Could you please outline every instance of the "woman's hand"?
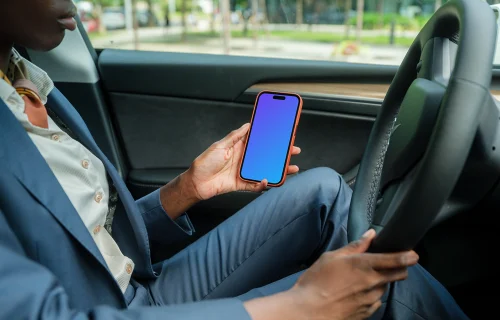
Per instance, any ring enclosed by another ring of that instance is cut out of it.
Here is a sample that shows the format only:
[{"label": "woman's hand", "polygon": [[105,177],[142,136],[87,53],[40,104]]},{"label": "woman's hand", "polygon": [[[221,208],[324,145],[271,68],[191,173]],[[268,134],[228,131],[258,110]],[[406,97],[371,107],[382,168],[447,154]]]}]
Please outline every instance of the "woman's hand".
[{"label": "woman's hand", "polygon": [[[248,191],[259,192],[265,189],[268,181],[264,180],[259,183],[246,182],[240,179],[238,171],[243,154],[245,145],[245,139],[248,133],[250,125],[247,123],[238,129],[233,131],[221,140],[214,143],[203,153],[195,159],[190,169],[186,173],[192,181],[193,187],[199,200],[205,200],[215,196],[234,191]],[[298,165],[290,165],[287,170],[287,174],[293,174],[299,171]],[[296,155],[301,152],[300,148],[293,146],[291,155]]]}]

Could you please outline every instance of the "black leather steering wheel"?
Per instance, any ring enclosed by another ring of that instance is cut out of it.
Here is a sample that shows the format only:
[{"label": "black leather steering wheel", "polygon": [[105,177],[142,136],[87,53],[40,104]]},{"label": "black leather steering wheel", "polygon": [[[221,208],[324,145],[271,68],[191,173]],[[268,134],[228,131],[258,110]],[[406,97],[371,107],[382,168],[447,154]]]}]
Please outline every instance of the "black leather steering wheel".
[{"label": "black leather steering wheel", "polygon": [[476,136],[485,106],[491,97],[490,86],[496,38],[496,23],[493,11],[485,2],[478,0],[451,0],[439,9],[421,31],[411,46],[390,87],[373,128],[361,162],[351,203],[348,224],[348,241],[359,239],[364,232],[372,226],[378,233],[369,251],[375,252],[392,252],[413,249],[430,227],[453,190],[461,174]]}]

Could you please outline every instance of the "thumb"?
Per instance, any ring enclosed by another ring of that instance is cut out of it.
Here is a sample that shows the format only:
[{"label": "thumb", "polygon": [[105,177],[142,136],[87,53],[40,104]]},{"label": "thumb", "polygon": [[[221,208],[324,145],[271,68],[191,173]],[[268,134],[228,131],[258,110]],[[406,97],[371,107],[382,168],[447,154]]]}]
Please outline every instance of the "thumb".
[{"label": "thumb", "polygon": [[245,137],[249,130],[249,123],[246,123],[238,129],[234,130],[221,140],[220,143],[223,148],[229,148],[233,147],[236,143]]},{"label": "thumb", "polygon": [[374,229],[370,229],[364,233],[362,237],[358,240],[350,243],[337,251],[338,254],[345,255],[364,253],[369,247],[372,241],[375,237],[376,233]]}]

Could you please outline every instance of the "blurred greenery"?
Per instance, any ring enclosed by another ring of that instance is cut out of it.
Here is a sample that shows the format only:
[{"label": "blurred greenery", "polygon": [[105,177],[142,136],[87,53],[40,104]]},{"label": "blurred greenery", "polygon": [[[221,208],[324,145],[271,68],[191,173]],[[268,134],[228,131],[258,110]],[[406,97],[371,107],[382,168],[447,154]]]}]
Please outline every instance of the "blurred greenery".
[{"label": "blurred greenery", "polygon": [[93,0],[92,2],[97,5],[100,5],[105,7],[114,6],[123,6],[124,1],[122,0]]},{"label": "blurred greenery", "polygon": [[[329,32],[292,31],[272,31],[266,32],[262,31],[258,33],[260,37],[265,38],[294,41],[324,43],[339,43],[348,40],[355,40],[354,36],[346,38],[344,34],[337,34]],[[221,35],[219,33],[207,31],[208,32],[187,32],[185,42],[190,43],[201,43],[206,40],[219,39]],[[168,35],[141,39],[141,43],[179,43],[183,42],[180,34]],[[389,36],[379,35],[375,36],[362,36],[361,41],[363,44],[374,45],[385,45],[389,44]],[[413,41],[413,38],[405,37],[395,37],[395,45],[399,45],[409,47]],[[231,32],[232,38],[250,38],[244,35],[243,31],[237,31],[235,30]],[[96,40],[106,35],[96,33],[88,35],[91,40]]]},{"label": "blurred greenery", "polygon": [[[421,29],[425,24],[429,20],[430,16],[419,16],[411,18],[404,16],[393,14],[383,14],[367,12],[363,14],[363,29],[367,30],[382,29],[389,29],[393,21],[394,21],[396,25],[405,30],[412,30],[417,31]],[[349,25],[355,26],[357,22],[357,17],[353,17],[349,19]]]},{"label": "blurred greenery", "polygon": [[[361,39],[355,39],[355,32],[333,32],[297,30],[291,31],[260,31],[256,34],[261,38],[270,38],[278,40],[324,43],[338,43],[351,40],[358,40],[363,44],[372,45],[388,45],[390,41],[390,30],[393,22],[397,31],[419,31],[431,16],[417,15],[413,18],[395,13],[382,13],[377,8],[378,12],[365,11],[363,15],[363,30],[386,30],[373,35],[361,33]],[[195,31],[197,27],[183,28],[182,35],[177,34],[146,38],[141,39],[140,42],[159,43],[194,42],[201,42],[209,39],[220,38],[222,34],[211,31]],[[179,22],[183,20],[180,10],[184,5],[185,13],[194,15],[197,19],[209,21],[212,19],[211,15],[202,13],[197,0],[175,0],[177,12],[170,16],[171,21]],[[162,18],[168,7],[168,0],[135,0],[137,4],[141,2],[155,6]],[[402,36],[396,33],[394,37],[394,45],[410,46],[414,38]],[[243,10],[248,7],[250,0],[230,0],[231,6],[234,10]],[[122,6],[125,0],[91,0],[95,3],[104,6]],[[255,35],[254,33],[249,34],[239,30],[233,30],[231,34],[233,38],[249,38]],[[356,29],[357,16],[352,16],[346,21],[352,30]],[[311,1],[302,0],[306,9],[310,11],[325,10],[325,6],[320,9],[311,7]],[[88,35],[93,40],[111,35],[107,33],[96,33]],[[325,0],[323,4],[330,5],[339,4],[344,5],[344,1],[330,0]],[[288,7],[295,9],[297,0],[289,0]],[[221,0],[213,0],[216,8]],[[353,8],[356,4],[356,0],[350,0]],[[435,0],[424,0],[432,3]]]},{"label": "blurred greenery", "polygon": [[[100,5],[104,7],[113,7],[124,6],[124,0],[90,0],[96,5]],[[186,1],[186,8],[189,12],[190,10],[196,11],[200,9],[200,8],[193,4],[196,2],[192,0],[175,0],[175,4],[178,12],[180,9],[183,1]],[[168,0],[149,0],[153,4],[158,4],[163,11],[168,7]],[[141,2],[148,3],[148,0],[136,0],[136,3]]]},{"label": "blurred greenery", "polygon": [[[335,43],[347,40],[355,40],[354,34],[346,39],[345,34],[338,34],[330,32],[325,32],[295,31],[270,31],[268,36],[286,40],[305,41],[325,43]],[[360,40],[364,44],[370,44],[374,45],[389,44],[389,32],[387,35],[367,36],[362,36]],[[398,45],[410,46],[413,41],[413,38],[403,37],[395,37],[395,44]],[[265,36],[269,33],[261,32],[261,36]],[[234,37],[238,37],[237,33]]]}]

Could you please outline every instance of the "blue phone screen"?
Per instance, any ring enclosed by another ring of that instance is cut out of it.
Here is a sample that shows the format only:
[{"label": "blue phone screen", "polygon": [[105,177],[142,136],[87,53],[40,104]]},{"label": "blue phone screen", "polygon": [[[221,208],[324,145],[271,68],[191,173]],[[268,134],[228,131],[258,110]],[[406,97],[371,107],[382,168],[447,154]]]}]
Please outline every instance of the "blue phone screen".
[{"label": "blue phone screen", "polygon": [[300,101],[298,96],[268,93],[264,93],[259,96],[256,107],[252,123],[240,173],[242,178],[254,181],[261,181],[265,179],[272,184],[278,184],[281,180],[284,172],[290,144]]}]

